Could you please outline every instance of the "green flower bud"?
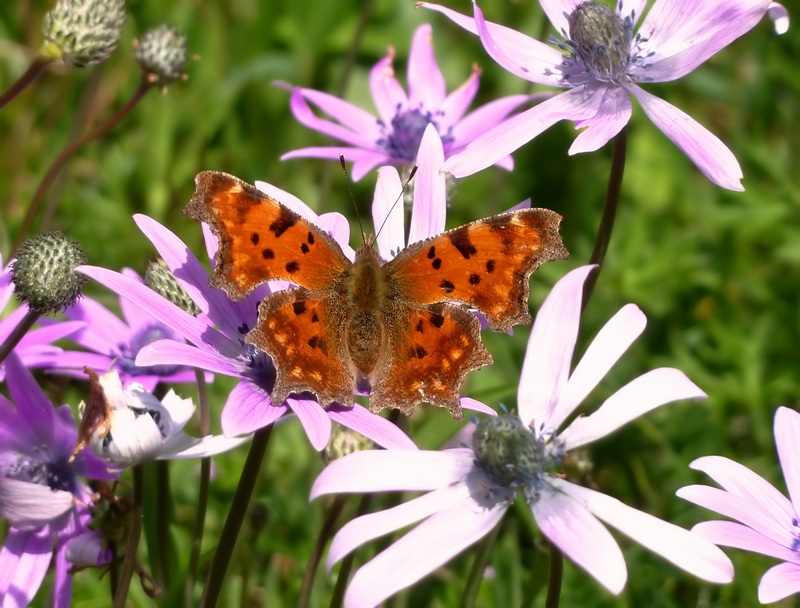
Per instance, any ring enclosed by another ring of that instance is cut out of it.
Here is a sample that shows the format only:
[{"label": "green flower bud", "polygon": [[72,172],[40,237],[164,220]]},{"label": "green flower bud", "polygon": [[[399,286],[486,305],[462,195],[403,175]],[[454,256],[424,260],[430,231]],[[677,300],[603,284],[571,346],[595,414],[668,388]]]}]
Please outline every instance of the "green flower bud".
[{"label": "green flower bud", "polygon": [[17,253],[16,258],[12,263],[11,274],[17,298],[28,305],[30,309],[42,313],[48,313],[63,310],[73,305],[80,296],[87,277],[76,272],[74,268],[89,261],[78,242],[70,239],[60,232],[47,232],[26,240]]},{"label": "green flower bud", "polygon": [[124,0],[58,0],[55,7],[44,16],[43,29],[46,42],[40,54],[47,59],[58,59],[77,67],[84,67],[104,62],[116,48],[125,19],[125,7]]},{"label": "green flower bud", "polygon": [[151,83],[165,86],[177,80],[182,80],[186,78],[185,70],[188,59],[186,44],[186,38],[178,32],[176,28],[165,25],[161,25],[145,33],[136,46],[135,58]]},{"label": "green flower bud", "polygon": [[148,287],[171,302],[193,315],[199,314],[201,310],[189,296],[182,287],[163,260],[159,259],[149,263],[145,273],[145,282]]}]

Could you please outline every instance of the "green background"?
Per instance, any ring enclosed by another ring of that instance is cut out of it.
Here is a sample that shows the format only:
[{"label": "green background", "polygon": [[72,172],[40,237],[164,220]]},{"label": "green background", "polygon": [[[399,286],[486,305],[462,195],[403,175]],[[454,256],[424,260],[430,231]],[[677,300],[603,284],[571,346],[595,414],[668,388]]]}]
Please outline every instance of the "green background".
[{"label": "green background", "polygon": [[[660,365],[680,368],[709,395],[707,402],[674,404],[653,412],[589,447],[592,486],[647,512],[686,527],[713,516],[673,496],[680,486],[708,480],[687,467],[694,458],[715,453],[735,458],[785,490],[775,452],[771,425],[777,405],[797,407],[800,387],[798,280],[800,276],[799,212],[800,102],[800,39],[794,30],[777,38],[768,19],[682,80],[644,87],[684,110],[726,142],[743,166],[745,193],[728,192],[714,185],[635,106],[618,218],[605,265],[581,327],[579,355],[606,320],[628,301],[637,304],[649,318],[646,331],[579,410],[588,414],[624,383]],[[318,212],[340,210],[353,220],[351,245],[361,245],[351,200],[338,163],[313,159],[279,162],[281,153],[329,141],[295,122],[288,109],[288,93],[272,85],[276,79],[337,94],[373,112],[367,73],[392,45],[396,51],[395,68],[402,82],[411,35],[420,23],[432,23],[436,55],[451,90],[463,82],[476,62],[483,70],[477,105],[503,95],[541,90],[517,79],[491,61],[476,38],[436,13],[414,9],[414,1],[162,2],[132,0],[120,47],[106,64],[85,70],[53,65],[29,90],[0,111],[0,250],[6,260],[28,203],[50,163],[71,138],[102,120],[131,97],[140,79],[130,43],[145,30],[165,22],[180,28],[197,60],[188,65],[188,80],[171,86],[164,96],[153,90],[117,128],[79,151],[50,193],[48,222],[81,242],[93,264],[119,269],[127,265],[141,272],[156,253],[131,220],[132,213],[147,213],[177,232],[199,256],[204,252],[199,224],[179,215],[194,190],[193,176],[203,169],[225,170],[249,181],[266,180],[299,196]],[[307,560],[324,514],[326,499],[308,504],[308,489],[323,465],[295,421],[276,428],[221,602],[227,606],[294,606]],[[448,213],[448,228],[490,215],[526,199],[564,215],[563,234],[571,259],[546,265],[533,277],[531,303],[535,311],[557,278],[588,260],[600,216],[610,162],[610,145],[594,154],[568,156],[574,125],[561,122],[515,153],[516,169],[510,173],[492,168],[463,181]],[[753,606],[759,577],[774,560],[730,550],[737,578],[728,586],[706,585],[617,534],[630,569],[628,585],[616,598],[570,562],[566,561],[562,606]],[[524,508],[508,512],[477,602],[482,606],[518,605],[547,566],[539,535]],[[0,89],[18,78],[42,40],[40,22],[49,2],[5,2],[0,5]],[[518,328],[513,335],[483,334],[497,364],[469,376],[467,394],[512,409],[529,328]],[[155,551],[171,555],[174,574],[185,569],[196,501],[198,464],[183,463],[172,466],[174,524],[169,539],[149,536],[142,546],[143,564]],[[390,602],[394,606],[457,606],[474,555],[468,551]],[[238,479],[246,449],[216,458],[204,548],[206,568]],[[537,2],[485,2],[486,17],[545,40],[553,32]],[[442,412],[421,406],[406,428],[422,448],[439,448],[460,427]],[[75,605],[107,606],[107,581],[90,571],[76,575]],[[39,376],[55,401],[75,404],[85,396],[86,384]],[[375,172],[353,186],[355,203],[368,219]],[[335,578],[320,569],[311,605],[327,605]],[[218,376],[211,404],[217,414],[232,383]],[[86,291],[115,308],[115,297],[91,283]],[[151,605],[134,580],[132,604]],[[460,0],[447,5],[469,14],[470,4]],[[370,548],[358,553],[357,564],[374,550]]]}]

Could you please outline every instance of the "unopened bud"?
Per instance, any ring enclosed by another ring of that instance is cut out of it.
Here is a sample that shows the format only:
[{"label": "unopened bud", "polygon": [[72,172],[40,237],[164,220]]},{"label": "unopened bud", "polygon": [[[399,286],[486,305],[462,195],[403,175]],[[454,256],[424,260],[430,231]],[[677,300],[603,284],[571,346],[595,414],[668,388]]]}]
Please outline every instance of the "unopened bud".
[{"label": "unopened bud", "polygon": [[58,0],[55,7],[44,16],[43,29],[46,42],[41,52],[42,56],[48,59],[58,59],[77,67],[84,67],[104,62],[116,48],[125,19],[125,7],[124,0]]}]

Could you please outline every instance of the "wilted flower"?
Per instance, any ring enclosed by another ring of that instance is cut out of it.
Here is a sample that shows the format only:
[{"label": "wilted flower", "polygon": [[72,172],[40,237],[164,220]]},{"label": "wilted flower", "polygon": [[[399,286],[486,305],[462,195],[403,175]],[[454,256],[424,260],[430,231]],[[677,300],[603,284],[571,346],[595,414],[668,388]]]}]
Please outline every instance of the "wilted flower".
[{"label": "wilted flower", "polygon": [[404,587],[414,583],[489,533],[499,522],[521,489],[542,534],[614,594],[622,591],[628,574],[621,550],[600,519],[680,567],[708,581],[723,583],[732,580],[733,566],[720,549],[689,532],[630,507],[613,498],[566,480],[559,471],[568,452],[605,436],[648,411],[675,400],[705,398],[704,393],[675,368],[659,368],[635,379],[606,400],[593,414],[577,418],[560,433],[559,429],[645,327],[644,314],[632,304],[623,308],[602,329],[572,373],[570,367],[578,330],[584,281],[594,267],[588,266],[576,269],[558,282],[540,309],[531,333],[519,388],[519,415],[488,418],[478,423],[470,447],[438,451],[371,451],[354,453],[330,464],[319,476],[311,490],[312,499],[324,494],[345,492],[426,491],[424,495],[399,506],[359,517],[344,526],[334,538],[327,561],[330,566],[367,541],[422,521],[422,523],[361,567],[352,579],[345,596],[346,607],[375,606]]},{"label": "wilted flower", "polygon": [[758,553],[781,560],[780,564],[773,566],[763,576],[758,587],[758,599],[762,604],[776,602],[800,591],[800,468],[800,414],[786,407],[779,407],[775,414],[774,431],[777,450],[789,495],[789,500],[767,481],[746,467],[730,459],[718,456],[710,456],[697,459],[690,466],[709,475],[721,488],[699,485],[686,486],[677,491],[678,496],[737,521],[711,521],[697,524],[691,532],[716,544]]},{"label": "wilted flower", "polygon": [[732,190],[741,190],[742,172],[734,155],[718,138],[682,111],[641,88],[642,83],[673,81],[688,74],[720,50],[754,27],[768,11],[780,34],[788,28],[788,15],[782,5],[766,0],[701,0],[688,4],[683,0],[655,0],[636,34],[635,27],[647,4],[647,0],[619,1],[616,12],[599,2],[576,0],[541,0],[542,7],[555,28],[565,38],[550,46],[507,27],[486,21],[474,1],[474,19],[438,5],[422,2],[417,5],[443,13],[460,26],[478,35],[490,56],[507,70],[528,81],[569,90],[513,117],[473,140],[464,151],[449,158],[443,168],[458,177],[469,175],[491,165],[519,148],[558,121],[571,120],[582,130],[569,150],[570,154],[595,151],[604,145],[628,123],[632,112],[631,96],[635,96],[647,115],[697,166],[714,183]]},{"label": "wilted flower", "polygon": [[[431,123],[435,126],[443,143],[445,158],[456,154],[479,135],[497,125],[509,114],[531,98],[525,94],[505,97],[484,105],[465,116],[466,111],[477,93],[480,73],[476,67],[464,85],[447,95],[444,78],[433,55],[431,27],[425,23],[417,29],[412,41],[407,70],[408,95],[396,79],[393,68],[394,51],[390,48],[389,54],[371,69],[370,87],[379,118],[361,108],[331,95],[315,90],[297,87],[292,89],[291,110],[299,123],[345,143],[337,146],[303,148],[284,154],[281,160],[303,157],[338,159],[341,155],[353,162],[352,177],[357,182],[375,166],[386,165],[410,166],[414,163],[426,127]],[[512,157],[504,155],[491,162],[507,169],[513,166]],[[332,122],[316,115],[309,106],[309,101],[337,122]]]}]

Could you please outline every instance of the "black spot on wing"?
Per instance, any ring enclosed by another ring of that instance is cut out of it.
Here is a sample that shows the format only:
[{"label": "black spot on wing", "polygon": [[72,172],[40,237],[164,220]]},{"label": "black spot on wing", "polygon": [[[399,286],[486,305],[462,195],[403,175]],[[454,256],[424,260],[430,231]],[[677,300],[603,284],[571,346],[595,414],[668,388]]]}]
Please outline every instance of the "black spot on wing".
[{"label": "black spot on wing", "polygon": [[302,243],[301,246],[301,250],[303,254],[307,254],[310,250],[309,246],[305,243]]},{"label": "black spot on wing", "polygon": [[305,301],[297,301],[292,304],[294,313],[299,316],[305,312],[307,308]]},{"label": "black spot on wing", "polygon": [[496,262],[493,260],[488,260],[486,263],[486,272],[490,274],[495,270],[496,266]]},{"label": "black spot on wing", "polygon": [[274,233],[274,237],[278,238],[291,227],[295,225],[296,220],[287,209],[281,207],[280,216],[269,226],[269,230]]},{"label": "black spot on wing", "polygon": [[414,330],[420,333],[424,333],[424,324],[423,320],[419,320]]},{"label": "black spot on wing", "polygon": [[441,268],[442,262],[441,258],[435,258],[432,263],[432,267],[436,270],[438,270]]},{"label": "black spot on wing", "polygon": [[268,248],[265,248],[262,252],[262,256],[263,258],[268,260],[270,259],[274,259],[275,255],[273,250]]},{"label": "black spot on wing", "polygon": [[477,274],[471,274],[469,278],[469,283],[472,285],[478,285],[481,281],[481,277]]},{"label": "black spot on wing", "polygon": [[316,323],[319,322],[319,318],[316,312],[312,314],[311,321],[312,323]]},{"label": "black spot on wing", "polygon": [[293,274],[298,271],[300,267],[298,262],[296,261],[292,261],[288,263],[287,263],[285,267],[287,273],[292,274]]},{"label": "black spot on wing", "polygon": [[408,358],[417,358],[421,359],[425,357],[429,353],[421,346],[417,345],[411,347],[408,352]]},{"label": "black spot on wing", "polygon": [[445,321],[444,316],[437,312],[431,312],[429,319],[432,325],[437,328],[441,328]]},{"label": "black spot on wing", "polygon": [[250,239],[253,245],[258,245],[260,238],[258,233],[256,232],[255,232],[251,234]]},{"label": "black spot on wing", "polygon": [[436,257],[435,248],[435,246],[431,246],[427,254],[428,259],[432,259]]},{"label": "black spot on wing", "polygon": [[467,230],[457,230],[448,234],[448,238],[465,259],[469,259],[471,256],[476,254],[477,250],[471,242],[469,235]]},{"label": "black spot on wing", "polygon": [[455,290],[455,286],[451,281],[447,280],[442,280],[439,286],[446,293],[451,293]]},{"label": "black spot on wing", "polygon": [[315,243],[315,239],[313,233],[311,232],[309,232],[307,236],[307,241],[309,245],[313,245]]}]

